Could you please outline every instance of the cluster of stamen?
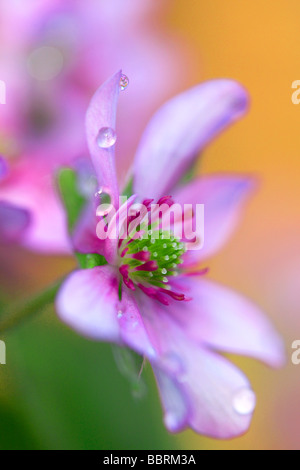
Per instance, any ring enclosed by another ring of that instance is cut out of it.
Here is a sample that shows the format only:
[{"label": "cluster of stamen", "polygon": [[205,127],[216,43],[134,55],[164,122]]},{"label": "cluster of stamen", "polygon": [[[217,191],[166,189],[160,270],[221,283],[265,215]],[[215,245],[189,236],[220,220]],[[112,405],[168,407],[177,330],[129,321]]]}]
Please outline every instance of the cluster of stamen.
[{"label": "cluster of stamen", "polygon": [[[145,294],[167,305],[169,304],[168,297],[178,300],[185,300],[185,295],[174,291],[172,280],[180,273],[183,262],[183,257],[186,251],[185,243],[175,237],[171,230],[163,230],[161,227],[161,221],[159,217],[155,220],[149,220],[148,216],[138,225],[138,229],[131,233],[131,228],[138,216],[139,215],[129,218],[128,229],[128,237],[119,241],[119,270],[127,287],[134,291],[138,286]],[[171,198],[167,196],[159,200],[157,204],[159,207],[163,205],[172,206],[173,202]],[[143,207],[147,207],[150,213],[150,205],[152,201],[147,200],[143,202]]]}]

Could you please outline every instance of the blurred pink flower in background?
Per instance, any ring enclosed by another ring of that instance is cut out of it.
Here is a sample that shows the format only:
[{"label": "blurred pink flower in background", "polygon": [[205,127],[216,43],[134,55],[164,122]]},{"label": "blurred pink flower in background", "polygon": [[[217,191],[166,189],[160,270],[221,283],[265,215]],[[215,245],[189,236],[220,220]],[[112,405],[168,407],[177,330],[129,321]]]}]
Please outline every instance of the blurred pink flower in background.
[{"label": "blurred pink flower in background", "polygon": [[[19,239],[22,234],[27,228],[29,224],[30,220],[30,216],[27,211],[14,206],[8,203],[4,202],[0,202],[0,242],[14,241]],[[5,161],[0,155],[0,183],[4,180],[7,175],[8,169]]]},{"label": "blurred pink flower in background", "polygon": [[1,107],[0,120],[0,150],[7,158],[11,167],[9,175],[0,187],[0,200],[15,204],[31,212],[31,223],[20,242],[27,247],[40,251],[63,253],[69,252],[69,243],[66,231],[65,221],[53,183],[55,172],[61,166],[74,164],[88,155],[84,133],[83,117],[92,93],[105,78],[121,65],[130,78],[131,86],[120,110],[120,118],[124,117],[124,109],[130,113],[131,119],[122,119],[122,124],[119,128],[118,141],[123,150],[118,167],[120,183],[124,179],[140,134],[146,120],[161,100],[178,88],[183,80],[184,58],[177,40],[170,35],[166,39],[155,28],[155,22],[160,11],[168,2],[157,4],[149,0],[117,0],[103,1],[91,0],[88,5],[81,1],[64,1],[58,0],[41,2],[34,0],[25,3],[20,0],[0,4],[1,45],[0,50],[1,78],[6,84],[6,105]]},{"label": "blurred pink flower in background", "polygon": [[[76,251],[104,255],[108,264],[75,271],[64,283],[57,299],[58,315],[80,333],[94,339],[114,342],[130,347],[149,360],[154,370],[165,412],[165,424],[170,431],[177,432],[188,426],[200,433],[219,438],[235,437],[248,429],[255,406],[255,396],[247,379],[233,364],[216,352],[220,351],[249,355],[275,367],[282,365],[283,353],[281,340],[269,322],[254,305],[227,289],[196,276],[204,273],[189,271],[221,247],[236,226],[245,201],[253,189],[252,180],[243,176],[213,176],[196,179],[184,186],[176,186],[199,152],[211,140],[229,125],[244,114],[247,106],[247,95],[240,85],[230,80],[214,80],[197,86],[169,101],[155,114],[144,133],[133,164],[133,196],[119,208],[118,217],[122,220],[136,199],[148,206],[153,199],[172,205],[171,192],[176,202],[194,204],[205,203],[205,249],[186,253],[184,240],[159,236],[151,244],[147,239],[134,241],[129,237],[124,241],[116,239],[99,240],[96,236],[96,218],[94,210],[85,213],[76,230],[74,242]],[[115,139],[102,143],[103,128],[114,134],[121,73],[117,73],[98,90],[92,100],[86,116],[87,139],[100,190],[105,189],[116,206],[119,192],[115,168]],[[90,206],[95,209],[95,197]]]}]

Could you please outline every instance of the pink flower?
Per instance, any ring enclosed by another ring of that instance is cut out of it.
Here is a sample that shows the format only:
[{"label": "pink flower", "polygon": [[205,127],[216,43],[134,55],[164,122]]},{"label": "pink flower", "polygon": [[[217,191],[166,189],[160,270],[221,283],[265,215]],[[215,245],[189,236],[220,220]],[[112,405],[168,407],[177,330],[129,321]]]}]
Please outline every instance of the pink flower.
[{"label": "pink flower", "polygon": [[[117,216],[121,222],[135,201],[143,201],[145,208],[149,207],[153,198],[171,208],[173,203],[170,191],[177,203],[205,203],[205,244],[202,250],[186,251],[185,243],[175,237],[158,237],[151,244],[148,239],[113,239],[99,240],[96,236],[96,219],[92,202],[74,234],[74,243],[77,251],[105,255],[107,264],[76,271],[65,281],[57,298],[57,310],[60,318],[80,333],[93,339],[113,342],[131,348],[149,360],[155,373],[164,409],[166,426],[173,433],[189,427],[200,433],[219,438],[227,438],[239,435],[247,430],[255,407],[255,397],[246,376],[218,352],[228,352],[252,356],[276,367],[282,365],[283,355],[281,340],[268,321],[254,305],[228,289],[204,279],[202,270],[191,275],[191,271],[225,243],[237,223],[244,203],[254,185],[249,178],[240,176],[211,176],[197,179],[185,186],[175,186],[205,145],[221,131],[244,113],[247,103],[245,91],[232,80],[213,80],[197,86],[169,101],[154,115],[143,136],[133,164],[133,196],[118,209]],[[115,129],[116,110],[119,93],[120,73],[117,73],[96,92],[89,107],[86,120],[87,140],[100,187],[105,187],[116,207],[119,193],[115,170],[115,145],[105,148],[99,144],[99,130],[104,128]]]},{"label": "pink flower", "polygon": [[[0,202],[0,242],[14,241],[20,237],[24,231],[28,227],[30,220],[30,216],[28,212],[22,209],[15,207],[11,204],[3,202]],[[0,182],[4,180],[7,176],[8,170],[5,160],[0,156]]]},{"label": "pink flower", "polygon": [[[65,165],[75,165],[76,160],[88,157],[83,122],[84,113],[93,92],[99,84],[116,69],[117,64],[122,63],[132,82],[124,104],[133,117],[130,122],[124,119],[118,137],[123,149],[118,167],[119,179],[123,181],[140,133],[148,115],[167,93],[178,87],[183,77],[177,66],[179,52],[175,41],[168,43],[165,38],[151,31],[151,18],[158,13],[158,8],[149,0],[112,0],[105,2],[90,0],[88,8],[84,2],[78,2],[57,0],[40,2],[31,0],[24,7],[24,2],[18,1],[1,5],[1,40],[0,51],[1,73],[0,79],[5,81],[7,90],[6,106],[2,106],[0,118],[1,138],[7,158],[14,157],[9,177],[5,185],[0,187],[0,200],[13,204],[21,203],[20,207],[31,212],[31,223],[19,242],[31,249],[48,253],[64,253],[70,251],[64,217],[53,180],[58,167]],[[143,98],[143,106],[138,105]]]}]

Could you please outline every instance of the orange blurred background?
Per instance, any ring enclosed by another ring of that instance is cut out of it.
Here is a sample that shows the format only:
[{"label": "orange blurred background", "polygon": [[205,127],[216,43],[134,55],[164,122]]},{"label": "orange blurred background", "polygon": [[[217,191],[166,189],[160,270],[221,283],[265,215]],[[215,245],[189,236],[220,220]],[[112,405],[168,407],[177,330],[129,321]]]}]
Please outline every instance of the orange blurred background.
[{"label": "orange blurred background", "polygon": [[229,285],[257,302],[272,319],[285,338],[287,350],[287,367],[283,370],[273,372],[249,359],[237,361],[251,379],[258,396],[258,405],[251,429],[245,437],[229,442],[220,442],[204,439],[191,432],[185,433],[182,437],[184,444],[189,448],[201,447],[215,449],[300,449],[300,419],[300,368],[291,364],[291,342],[300,338],[300,221],[299,212],[300,190],[300,107],[292,103],[292,82],[300,78],[300,22],[297,12],[299,5],[296,0],[281,2],[253,0],[249,2],[239,2],[235,0],[193,1],[175,0],[168,21],[190,44],[190,48],[196,55],[194,74],[189,80],[193,83],[203,79],[218,77],[229,77],[239,80],[249,91],[252,103],[248,116],[218,139],[206,151],[199,170],[206,173],[222,171],[247,172],[257,174],[260,180],[260,189],[249,207],[239,231],[222,252],[210,262],[211,277]]}]

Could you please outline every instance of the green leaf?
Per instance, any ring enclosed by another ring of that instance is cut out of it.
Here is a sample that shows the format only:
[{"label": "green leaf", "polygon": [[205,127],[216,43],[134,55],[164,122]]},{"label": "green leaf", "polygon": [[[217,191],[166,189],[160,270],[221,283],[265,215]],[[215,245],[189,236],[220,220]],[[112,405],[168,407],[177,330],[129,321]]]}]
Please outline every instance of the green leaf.
[{"label": "green leaf", "polygon": [[122,193],[122,196],[126,196],[128,199],[133,193],[133,178],[131,177],[127,183]]},{"label": "green leaf", "polygon": [[86,200],[83,195],[79,192],[78,187],[78,177],[75,171],[69,168],[64,168],[59,171],[57,178],[58,185],[62,200],[64,204],[66,210],[68,223],[68,229],[71,234],[86,203]]},{"label": "green leaf", "polygon": [[[35,318],[30,325],[25,324],[20,328],[11,331],[5,338],[7,350],[7,367],[8,378],[2,377],[2,387],[8,398],[3,397],[1,403],[5,407],[5,400],[10,399],[10,406],[14,411],[14,415],[6,417],[5,427],[13,428],[17,414],[24,430],[28,429],[28,442],[22,443],[22,448],[48,449],[53,450],[84,449],[125,450],[178,449],[177,437],[169,434],[164,427],[161,406],[151,369],[147,367],[142,374],[147,384],[148,394],[141,400],[133,399],[128,382],[120,373],[113,358],[110,345],[87,340],[63,326],[53,317],[53,312],[50,308],[42,317]],[[5,438],[0,433],[0,448],[15,448],[23,437],[11,434]]]},{"label": "green leaf", "polygon": [[76,255],[79,265],[82,269],[91,269],[98,266],[102,266],[107,264],[107,262],[104,257],[104,256],[97,254],[86,254],[76,253]]},{"label": "green leaf", "polygon": [[199,161],[197,160],[195,160],[191,165],[190,167],[182,177],[179,183],[180,185],[184,185],[188,183],[192,180],[194,179],[197,174],[197,172]]}]

